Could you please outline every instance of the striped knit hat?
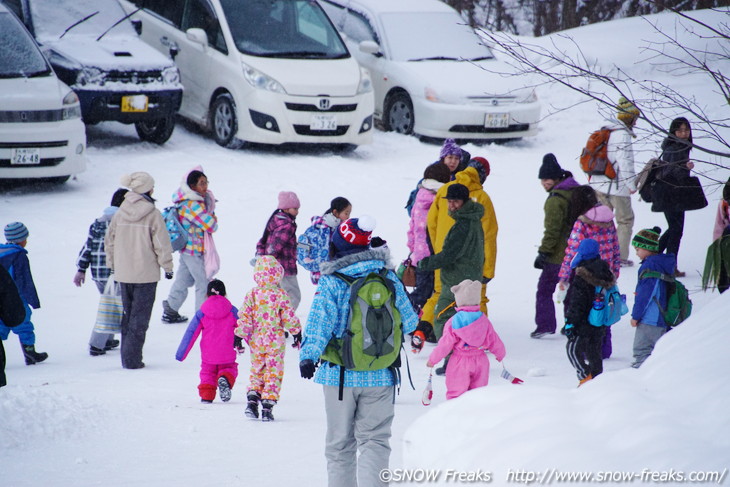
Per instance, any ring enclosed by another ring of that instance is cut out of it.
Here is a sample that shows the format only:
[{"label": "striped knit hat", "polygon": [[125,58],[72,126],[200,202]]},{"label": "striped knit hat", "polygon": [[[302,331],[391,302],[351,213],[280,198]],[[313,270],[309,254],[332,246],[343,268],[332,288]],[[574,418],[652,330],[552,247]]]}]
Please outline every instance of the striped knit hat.
[{"label": "striped knit hat", "polygon": [[6,225],[4,229],[4,233],[7,243],[19,243],[24,241],[29,237],[29,232],[27,228],[23,223],[19,222],[13,222]]},{"label": "striped knit hat", "polygon": [[659,253],[659,241],[661,230],[658,226],[652,227],[654,228],[641,230],[632,238],[632,245],[638,248],[642,248],[655,253]]}]

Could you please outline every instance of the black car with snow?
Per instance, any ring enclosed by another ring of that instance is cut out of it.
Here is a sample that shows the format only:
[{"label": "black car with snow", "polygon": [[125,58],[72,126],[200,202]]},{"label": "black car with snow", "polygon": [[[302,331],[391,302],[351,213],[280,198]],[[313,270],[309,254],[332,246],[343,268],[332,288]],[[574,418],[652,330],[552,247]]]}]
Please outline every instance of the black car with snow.
[{"label": "black car with snow", "polygon": [[83,121],[88,125],[104,121],[116,121],[128,124],[133,123],[141,139],[161,144],[168,140],[174,130],[175,115],[181,105],[182,93],[179,72],[173,61],[142,42],[129,17],[116,0],[0,0],[18,15],[39,43],[59,78],[75,91],[80,100]]}]

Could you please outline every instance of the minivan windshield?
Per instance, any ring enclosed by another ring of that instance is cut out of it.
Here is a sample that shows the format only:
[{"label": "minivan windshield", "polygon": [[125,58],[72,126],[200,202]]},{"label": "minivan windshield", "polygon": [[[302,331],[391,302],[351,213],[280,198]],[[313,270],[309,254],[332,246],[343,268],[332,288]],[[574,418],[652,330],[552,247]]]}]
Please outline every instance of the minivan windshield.
[{"label": "minivan windshield", "polygon": [[48,76],[52,74],[51,69],[30,35],[26,31],[19,21],[10,12],[0,12],[0,78],[13,78],[43,76]]},{"label": "minivan windshield", "polygon": [[474,61],[494,58],[489,49],[457,13],[445,12],[409,12],[407,13],[388,13],[382,14],[381,19],[384,29],[384,36],[387,40],[393,61],[455,60],[467,60]]},{"label": "minivan windshield", "polygon": [[237,0],[222,0],[221,4],[235,43],[239,51],[252,56],[309,59],[337,59],[349,57],[349,52],[329,20],[317,2],[313,0],[248,0],[244,2]]},{"label": "minivan windshield", "polygon": [[[37,39],[42,42],[58,40],[69,27],[96,12],[99,12],[70,29],[64,38],[80,35],[98,37],[118,21],[124,17],[126,13],[116,0],[78,0],[63,2],[56,0],[29,0],[34,29]],[[115,27],[106,37],[112,37],[116,35],[135,36],[137,35],[130,21],[125,21]]]}]

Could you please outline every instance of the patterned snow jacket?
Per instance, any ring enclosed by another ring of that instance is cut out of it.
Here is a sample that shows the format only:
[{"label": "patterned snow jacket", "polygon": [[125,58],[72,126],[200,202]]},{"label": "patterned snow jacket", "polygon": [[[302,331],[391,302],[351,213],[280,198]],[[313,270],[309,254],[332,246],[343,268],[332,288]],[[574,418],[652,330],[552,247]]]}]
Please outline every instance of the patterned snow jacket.
[{"label": "patterned snow jacket", "polygon": [[425,179],[420,182],[419,187],[411,213],[411,217],[407,234],[407,245],[411,254],[411,262],[414,266],[423,258],[431,255],[431,247],[428,234],[428,213],[434,201],[435,196],[438,190],[444,184],[432,179]]},{"label": "patterned snow jacket", "polygon": [[276,258],[283,268],[285,276],[297,275],[297,245],[296,232],[297,226],[293,217],[282,210],[276,210],[269,219],[265,228],[264,234],[258,242],[256,248],[256,256],[270,255]]},{"label": "patterned snow jacket", "polygon": [[235,333],[249,344],[252,353],[258,353],[283,352],[285,345],[285,330],[294,335],[301,332],[300,323],[292,307],[287,293],[279,286],[284,274],[284,270],[274,257],[267,255],[257,258],[254,270],[254,279],[257,286],[248,292],[240,309]]},{"label": "patterned snow jacket", "polygon": [[215,207],[215,198],[209,190],[204,197],[189,188],[187,184],[183,182],[177,192],[173,194],[172,201],[178,208],[178,212],[181,224],[187,233],[187,242],[185,248],[180,253],[199,256],[204,254],[204,232],[212,233],[216,231],[218,226],[217,219],[214,211]]},{"label": "patterned snow jacket", "polygon": [[87,239],[78,256],[76,263],[78,271],[85,272],[90,267],[93,280],[105,283],[108,279],[111,271],[106,264],[106,253],[104,247],[104,241],[105,235],[111,220],[119,207],[109,206],[104,210],[103,215],[94,221],[89,228]]},{"label": "patterned snow jacket", "polygon": [[317,284],[320,276],[320,264],[329,259],[329,246],[332,234],[341,221],[331,213],[326,213],[325,215],[312,217],[311,221],[312,223],[298,239],[297,244],[297,262],[307,270],[311,272],[311,279],[313,284]]},{"label": "patterned snow jacket", "polygon": [[198,337],[202,334],[200,345],[202,362],[210,364],[226,364],[236,362],[237,353],[234,348],[234,332],[238,311],[225,296],[211,295],[201,306],[190,323],[177,350],[176,359],[181,362],[187,357]]},{"label": "patterned snow jacket", "polygon": [[[390,254],[387,248],[381,247],[347,255],[336,260],[324,262],[321,267],[322,275],[310,311],[305,328],[303,341],[300,353],[300,360],[308,359],[316,363],[324,351],[331,338],[342,336],[348,324],[350,309],[350,287],[341,279],[331,274],[337,272],[354,277],[359,277],[388,267],[388,278],[394,283],[396,291],[396,306],[401,315],[404,336],[414,331],[418,320],[402,284],[393,271],[390,262]],[[345,370],[344,387],[369,387],[392,386],[396,383],[392,372],[387,368],[374,371],[361,371]],[[332,365],[328,362],[323,362],[317,369],[314,379],[316,383],[332,386],[339,386],[340,367]]]},{"label": "patterned snow jacket", "polygon": [[31,272],[29,261],[27,256],[28,252],[25,248],[13,243],[7,243],[0,246],[0,263],[8,272],[15,283],[22,300],[33,308],[40,309],[40,303]]},{"label": "patterned snow jacket", "polygon": [[580,242],[586,239],[593,239],[598,242],[600,258],[608,263],[613,274],[618,279],[620,272],[620,249],[616,229],[613,221],[614,215],[611,209],[606,206],[599,204],[589,210],[578,218],[573,226],[559,274],[560,281],[570,281],[571,271],[570,265],[577,252]]}]

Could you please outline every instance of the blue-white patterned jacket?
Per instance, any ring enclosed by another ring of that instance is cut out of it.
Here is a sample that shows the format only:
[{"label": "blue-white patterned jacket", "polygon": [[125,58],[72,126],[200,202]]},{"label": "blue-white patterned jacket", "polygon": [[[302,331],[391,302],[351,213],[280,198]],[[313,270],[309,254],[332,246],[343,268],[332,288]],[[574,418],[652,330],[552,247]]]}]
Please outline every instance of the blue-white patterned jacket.
[{"label": "blue-white patterned jacket", "polygon": [[[385,267],[389,261],[389,251],[382,247],[344,256],[336,260],[322,263],[320,267],[322,274],[306,324],[300,356],[301,360],[309,359],[316,363],[333,335],[341,337],[346,328],[349,316],[349,288],[346,283],[332,274],[336,272],[355,277],[359,277],[371,272],[376,272]],[[345,375],[344,387],[377,387],[394,385],[393,373],[387,369],[373,371],[356,371],[346,370]],[[388,273],[388,278],[394,282],[396,291],[396,306],[401,316],[404,334],[414,331],[417,324],[418,318],[409,301],[402,283],[391,269]],[[322,362],[314,377],[316,383],[332,386],[339,386],[339,366],[331,366],[329,362]]]}]

